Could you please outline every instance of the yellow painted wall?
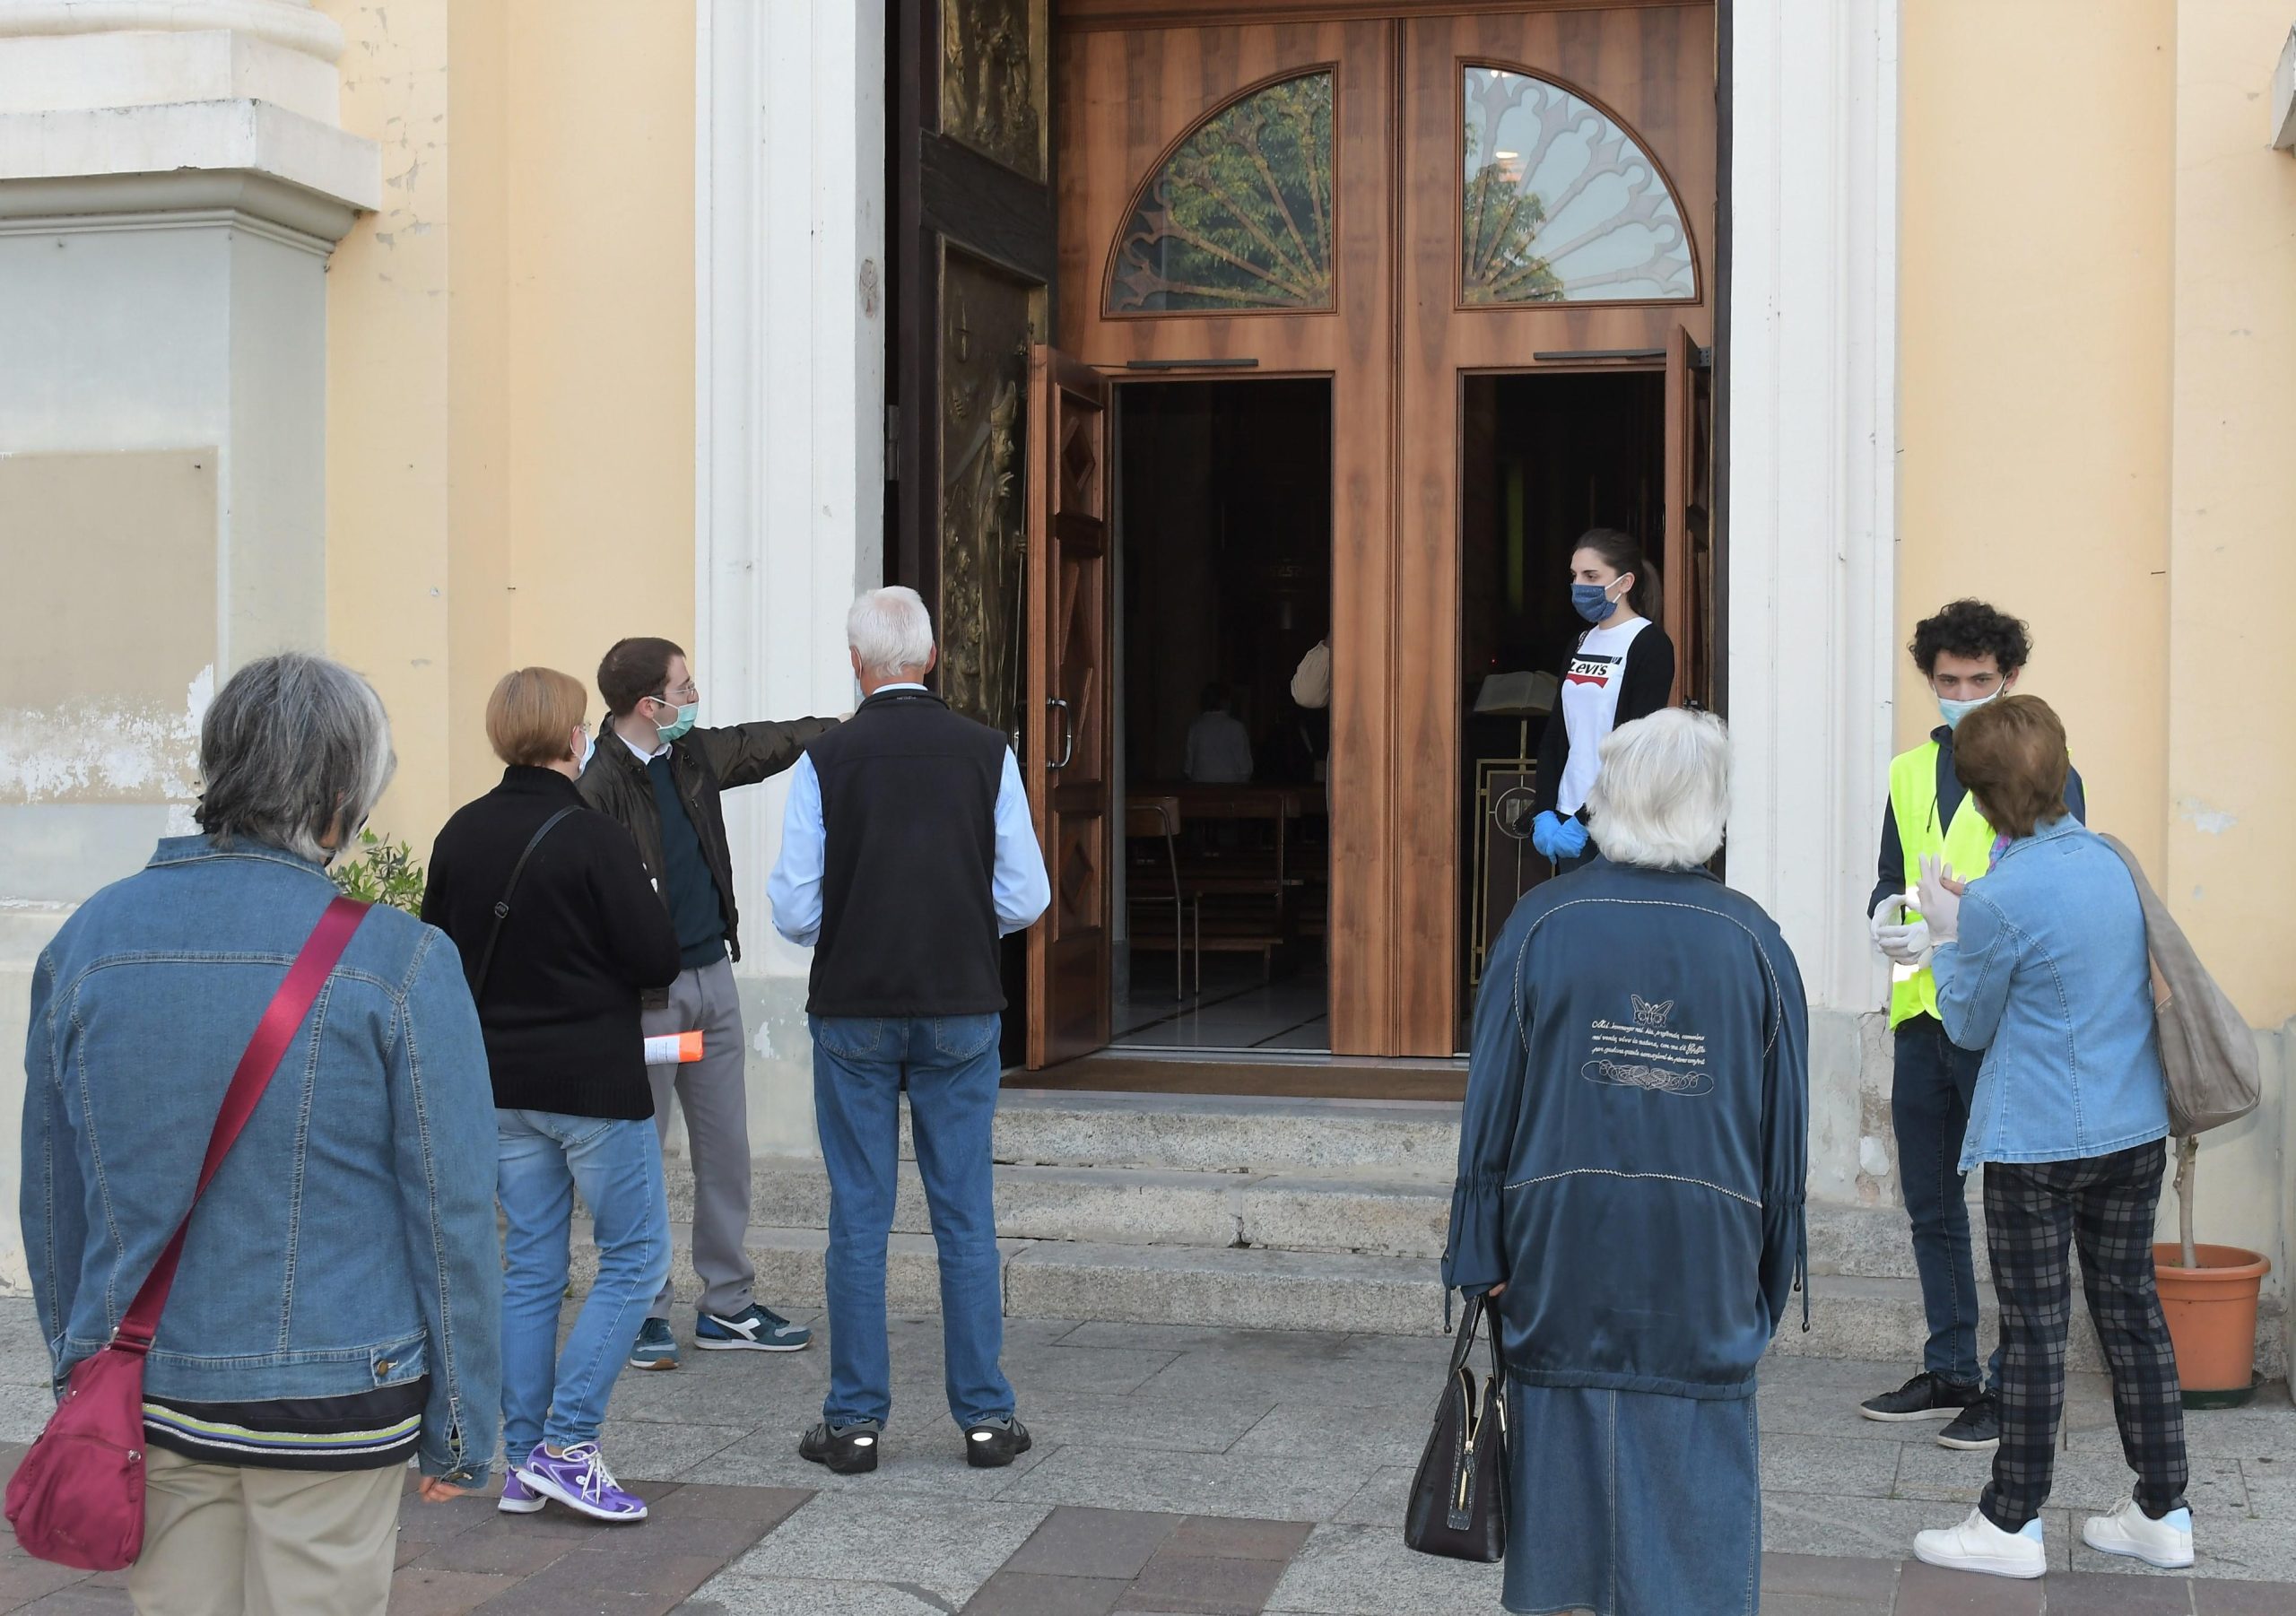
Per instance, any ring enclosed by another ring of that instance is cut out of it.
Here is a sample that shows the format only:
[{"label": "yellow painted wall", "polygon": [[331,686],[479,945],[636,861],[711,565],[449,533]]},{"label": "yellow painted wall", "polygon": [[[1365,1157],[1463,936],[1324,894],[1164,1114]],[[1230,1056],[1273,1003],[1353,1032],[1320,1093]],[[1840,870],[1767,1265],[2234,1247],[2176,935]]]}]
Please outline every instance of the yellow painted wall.
[{"label": "yellow painted wall", "polygon": [[[2275,1028],[2296,1013],[2296,840],[2283,806],[2296,788],[2295,550],[2286,541],[2296,482],[2296,158],[2268,149],[2267,89],[2292,16],[2284,0],[1926,0],[1903,9],[1899,639],[1942,600],[1974,592],[2031,621],[2038,648],[2024,684],[2066,716],[2095,823],[2127,839],[2252,1024]],[[1934,724],[1934,705],[1907,661],[1897,683],[1900,746]]]},{"label": "yellow painted wall", "polygon": [[[2047,698],[2065,717],[2095,824],[2120,834],[2155,869],[2161,854],[2168,749],[2167,608],[2176,0],[1926,0],[1902,8],[1898,644],[1943,601],[1973,593],[2031,622],[2037,650],[2021,687]],[[1899,745],[1912,745],[1936,723],[1935,702],[1901,652],[1897,691]],[[2269,54],[2242,81],[2262,84]]]},{"label": "yellow painted wall", "polygon": [[2296,791],[2296,546],[2290,539],[2296,509],[2296,155],[2268,149],[2269,75],[2296,13],[2283,0],[2187,0],[2179,6],[2177,53],[2174,439],[2170,543],[2167,897],[2252,1024],[2275,1027],[2296,1014],[2296,830],[2287,806]]},{"label": "yellow painted wall", "polygon": [[373,681],[392,716],[400,770],[374,821],[378,829],[428,837],[450,809],[444,717],[450,710],[448,447],[449,303],[448,0],[322,0],[350,39],[341,63],[343,125],[381,143],[384,210],[360,221],[330,258],[327,282],[327,585],[329,649]]},{"label": "yellow painted wall", "polygon": [[589,682],[604,647],[622,634],[657,633],[691,644],[693,628],[694,14],[690,0],[318,0],[345,28],[344,124],[383,144],[387,210],[362,222],[334,257],[329,282],[329,630],[333,650],[374,677],[392,711],[402,769],[374,824],[423,848],[445,814],[490,786],[499,771],[482,734],[484,696],[508,667],[547,662]]}]

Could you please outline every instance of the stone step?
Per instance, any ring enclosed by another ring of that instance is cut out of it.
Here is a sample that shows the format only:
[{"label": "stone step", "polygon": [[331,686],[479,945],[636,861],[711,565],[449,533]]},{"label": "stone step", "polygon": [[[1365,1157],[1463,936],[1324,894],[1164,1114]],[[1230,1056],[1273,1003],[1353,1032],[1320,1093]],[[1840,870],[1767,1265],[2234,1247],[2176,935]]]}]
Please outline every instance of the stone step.
[{"label": "stone step", "polygon": [[[999,1239],[1006,1315],[1242,1328],[1381,1334],[1440,1334],[1443,1306],[1436,1264],[1431,1260],[1350,1254]],[[748,1243],[758,1299],[778,1310],[816,1311],[824,1306],[824,1230],[752,1227]],[[936,1253],[930,1235],[896,1233],[890,1238],[887,1263],[887,1306],[896,1314],[932,1316],[940,1312]],[[687,1226],[674,1225],[674,1282],[682,1304],[698,1297]],[[572,1255],[573,1290],[581,1294],[596,1277],[596,1255],[585,1228],[578,1226]]]},{"label": "stone step", "polygon": [[1306,1177],[1363,1174],[1383,1177],[1439,1178],[1448,1185],[1456,1173],[1461,1107],[1443,1102],[1297,1099],[1277,1098],[1078,1093],[1008,1089],[1001,1099],[993,1150],[998,1161],[1042,1166],[1143,1167],[1187,1171],[1283,1173]]},{"label": "stone step", "polygon": [[[1927,1331],[1918,1284],[1912,1279],[1815,1275],[1813,1282],[1811,1330],[1803,1332],[1800,1298],[1794,1299],[1772,1350],[1788,1355],[1828,1359],[1901,1360],[1918,1368]],[[2255,1360],[2256,1372],[2268,1379],[2283,1378],[2289,1371],[2283,1302],[2269,1296],[2261,1303]],[[2102,1372],[2107,1367],[2081,1294],[2076,1269],[2066,1361],[2072,1371]],[[1998,1338],[1998,1311],[1989,1282],[1979,1287],[1979,1346],[1987,1353]]]},{"label": "stone step", "polygon": [[[1006,1238],[999,1240],[1004,1311],[1008,1316],[1222,1327],[1435,1335],[1442,1330],[1442,1298],[1436,1263],[1425,1258],[1343,1253]],[[1819,1274],[1812,1282],[1810,1330],[1803,1331],[1801,1298],[1794,1299],[1772,1351],[1793,1356],[1918,1363],[1926,1332],[1918,1284],[1910,1279]],[[749,1245],[759,1298],[778,1309],[817,1310],[824,1306],[825,1233],[819,1229],[752,1227]],[[887,1264],[888,1305],[896,1313],[927,1316],[939,1312],[937,1259],[931,1236],[898,1232],[890,1238]],[[2287,1375],[2283,1304],[2268,1298],[2259,1324],[2257,1368],[2268,1378]],[[2105,1367],[2084,1309],[2076,1301],[2067,1367],[2093,1372]],[[673,1227],[676,1293],[688,1303],[698,1296],[687,1226]],[[577,1227],[573,1257],[575,1288],[587,1290],[596,1266],[587,1228]],[[1996,1340],[1996,1322],[1989,1292],[1981,1292],[1980,1343]]]},{"label": "stone step", "polygon": [[[1004,1166],[994,1169],[997,1233],[1014,1239],[1362,1253],[1431,1259],[1439,1257],[1447,1236],[1450,1194],[1448,1181],[1176,1171],[1165,1169]],[[820,1161],[807,1158],[759,1158],[753,1171],[753,1221],[769,1226],[813,1229],[827,1226],[830,1188]],[[900,1170],[893,1229],[901,1234],[929,1232],[928,1212],[915,1163],[904,1160]],[[672,1185],[672,1217],[682,1221],[691,1217],[691,1178]]]},{"label": "stone step", "polygon": [[[1911,1280],[1917,1276],[1910,1228],[1903,1208],[1893,1206],[1856,1206],[1811,1201],[1807,1205],[1810,1270],[1813,1274]],[[1976,1274],[1981,1285],[1990,1285],[1990,1270],[1981,1205],[1972,1201],[1969,1206],[1971,1248]]]}]

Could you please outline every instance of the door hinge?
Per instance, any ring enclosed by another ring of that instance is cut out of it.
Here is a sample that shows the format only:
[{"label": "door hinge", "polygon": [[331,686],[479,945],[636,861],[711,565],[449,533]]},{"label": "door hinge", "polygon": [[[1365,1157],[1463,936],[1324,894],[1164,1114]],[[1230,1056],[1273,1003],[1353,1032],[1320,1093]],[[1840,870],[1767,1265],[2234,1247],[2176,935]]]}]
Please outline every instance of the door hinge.
[{"label": "door hinge", "polygon": [[900,405],[889,403],[885,407],[884,437],[884,480],[890,482],[898,482],[900,463]]}]

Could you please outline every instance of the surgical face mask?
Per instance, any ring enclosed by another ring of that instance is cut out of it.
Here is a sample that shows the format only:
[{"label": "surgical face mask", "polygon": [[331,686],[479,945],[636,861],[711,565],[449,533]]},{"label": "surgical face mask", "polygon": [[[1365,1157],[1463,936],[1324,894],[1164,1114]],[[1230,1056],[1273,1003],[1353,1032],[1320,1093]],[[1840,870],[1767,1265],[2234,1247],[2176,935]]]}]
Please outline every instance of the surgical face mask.
[{"label": "surgical face mask", "polygon": [[2003,692],[1997,689],[1984,698],[1969,700],[1957,700],[1938,697],[1938,705],[1943,717],[1949,728],[1957,728],[1960,722],[1970,712],[1996,699]]},{"label": "surgical face mask", "polygon": [[1587,621],[1598,625],[1608,620],[1617,610],[1617,602],[1608,592],[1617,585],[1615,580],[1610,585],[1574,583],[1572,586],[1572,603],[1575,610]]},{"label": "surgical face mask", "polygon": [[[699,706],[698,701],[677,705],[675,720],[670,725],[656,724],[663,743],[674,742],[684,735],[693,728],[698,717]],[[657,698],[658,703],[665,706],[669,705],[664,699]]]},{"label": "surgical face mask", "polygon": [[596,740],[587,727],[582,730],[580,744],[574,751],[577,775],[585,772],[596,751]]}]

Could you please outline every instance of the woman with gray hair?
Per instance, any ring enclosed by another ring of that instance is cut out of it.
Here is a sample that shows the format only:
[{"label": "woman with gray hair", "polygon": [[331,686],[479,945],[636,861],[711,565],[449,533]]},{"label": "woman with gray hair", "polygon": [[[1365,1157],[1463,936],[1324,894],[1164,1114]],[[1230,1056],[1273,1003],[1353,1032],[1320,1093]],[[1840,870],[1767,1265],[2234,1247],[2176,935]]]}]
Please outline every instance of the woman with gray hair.
[{"label": "woman with gray hair", "polygon": [[[492,1099],[479,1027],[454,947],[413,917],[379,906],[364,913],[185,1228],[179,1270],[144,1361],[145,1521],[128,1589],[138,1612],[172,1615],[260,1610],[381,1616],[388,1599],[404,1466],[418,1460],[424,1499],[439,1501],[484,1481],[497,1445],[500,1267],[495,1224]],[[33,980],[22,1132],[22,1217],[36,1302],[57,1386],[108,1342],[192,1204],[204,1152],[244,1051],[336,892],[324,868],[355,837],[394,769],[387,719],[375,691],[353,672],[316,656],[282,655],[249,664],[216,697],[201,726],[199,835],[165,839],[145,868],[81,905],[40,957]]]},{"label": "woman with gray hair", "polygon": [[1489,1295],[1509,1387],[1505,1412],[1512,1468],[1504,1603],[1511,1612],[1590,1609],[1605,1616],[1713,1616],[1758,1608],[1761,1507],[1754,1406],[1755,1370],[1802,1276],[1806,1111],[1806,1007],[1795,960],[1770,917],[1701,868],[1721,844],[1728,797],[1727,739],[1718,718],[1667,708],[1611,733],[1589,803],[1596,860],[1525,895],[1500,933],[1480,990],[1444,1280],[1478,1305]]}]

